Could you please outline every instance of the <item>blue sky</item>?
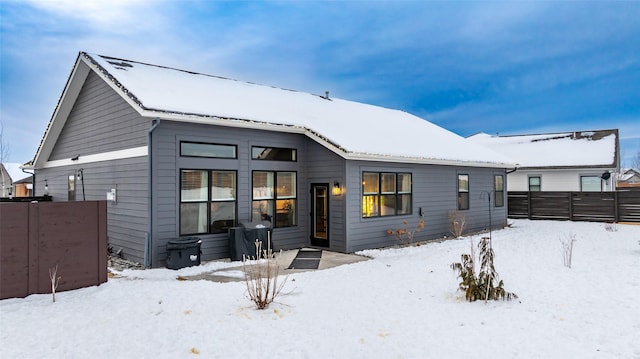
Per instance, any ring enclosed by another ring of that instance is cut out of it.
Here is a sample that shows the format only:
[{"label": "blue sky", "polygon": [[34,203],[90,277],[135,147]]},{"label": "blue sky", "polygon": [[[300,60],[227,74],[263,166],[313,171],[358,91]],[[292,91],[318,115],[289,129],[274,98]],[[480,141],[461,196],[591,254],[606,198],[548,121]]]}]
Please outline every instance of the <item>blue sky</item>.
[{"label": "blue sky", "polygon": [[246,2],[180,1],[78,1],[72,0],[12,1],[0,0],[0,112],[11,163],[31,161],[61,94],[79,50],[320,94],[330,90],[331,96],[408,111],[465,137],[478,132],[515,134],[619,128],[623,166],[631,166],[640,154],[640,1],[598,2],[567,2],[323,1]]}]

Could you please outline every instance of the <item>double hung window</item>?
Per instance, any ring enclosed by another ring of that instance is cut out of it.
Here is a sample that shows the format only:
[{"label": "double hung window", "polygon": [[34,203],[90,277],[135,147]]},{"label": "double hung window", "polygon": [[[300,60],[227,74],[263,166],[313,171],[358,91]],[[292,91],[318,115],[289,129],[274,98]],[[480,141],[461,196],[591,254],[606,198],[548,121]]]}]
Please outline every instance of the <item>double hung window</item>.
[{"label": "double hung window", "polygon": [[529,191],[532,192],[537,192],[541,191],[541,177],[539,176],[531,176],[528,178],[529,182]]},{"label": "double hung window", "polygon": [[494,196],[495,198],[494,203],[495,207],[503,207],[504,205],[504,176],[502,175],[495,175],[494,178]]},{"label": "double hung window", "polygon": [[469,174],[458,174],[458,189],[457,204],[458,210],[468,210],[470,206],[469,201]]}]

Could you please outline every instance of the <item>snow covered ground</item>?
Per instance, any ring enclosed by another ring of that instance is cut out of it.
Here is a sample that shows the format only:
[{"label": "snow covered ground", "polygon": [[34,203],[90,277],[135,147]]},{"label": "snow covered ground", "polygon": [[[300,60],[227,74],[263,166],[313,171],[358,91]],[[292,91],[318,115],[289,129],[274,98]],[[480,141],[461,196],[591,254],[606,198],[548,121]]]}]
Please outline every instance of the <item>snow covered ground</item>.
[{"label": "snow covered ground", "polygon": [[[469,251],[469,238],[411,247],[361,252],[375,259],[330,269],[291,274],[285,287],[286,294],[264,311],[257,311],[247,299],[244,283],[217,283],[206,281],[178,281],[175,276],[195,274],[238,263],[211,262],[198,267],[179,270],[157,269],[140,271],[128,270],[100,286],[58,293],[54,304],[50,295],[32,295],[26,298],[0,301],[0,357],[9,358],[469,358],[640,358],[640,225],[617,225],[614,231],[607,231],[604,224],[567,222],[515,220],[512,227],[492,233],[496,268],[508,291],[515,292],[520,298],[510,302],[465,302],[457,287],[458,280],[449,265],[460,260],[460,255]],[[561,238],[575,234],[572,269],[563,266]]]}]

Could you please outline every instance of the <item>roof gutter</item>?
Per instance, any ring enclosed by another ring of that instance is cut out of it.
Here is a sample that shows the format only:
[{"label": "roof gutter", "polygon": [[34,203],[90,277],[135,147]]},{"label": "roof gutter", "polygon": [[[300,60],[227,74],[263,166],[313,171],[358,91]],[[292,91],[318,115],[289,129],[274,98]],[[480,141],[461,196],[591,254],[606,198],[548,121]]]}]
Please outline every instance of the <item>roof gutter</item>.
[{"label": "roof gutter", "polygon": [[152,265],[152,255],[153,251],[152,249],[153,235],[152,237],[153,229],[153,215],[152,211],[153,205],[153,185],[152,181],[153,175],[152,160],[153,148],[152,135],[154,131],[160,124],[160,118],[153,119],[152,125],[148,131],[148,152],[147,156],[148,162],[148,179],[147,177],[148,185],[148,216],[147,214],[148,222],[148,230],[145,234],[145,239],[144,262],[145,267],[150,268]]},{"label": "roof gutter", "polygon": [[[25,168],[21,167],[20,168],[23,173],[30,174],[32,177],[32,192],[31,196],[34,197],[36,196],[36,177],[35,170],[33,170],[33,173],[25,171],[29,168]],[[45,194],[47,194],[46,192]]]}]

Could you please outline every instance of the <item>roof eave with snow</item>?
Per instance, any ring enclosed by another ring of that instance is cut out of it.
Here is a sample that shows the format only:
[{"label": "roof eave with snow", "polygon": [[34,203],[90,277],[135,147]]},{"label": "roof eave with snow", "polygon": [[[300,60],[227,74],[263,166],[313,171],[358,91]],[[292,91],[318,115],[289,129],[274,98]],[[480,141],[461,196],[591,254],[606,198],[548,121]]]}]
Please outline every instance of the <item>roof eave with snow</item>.
[{"label": "roof eave with snow", "polygon": [[[87,77],[91,70],[99,76],[134,109],[144,118],[222,126],[301,134],[310,138],[345,159],[388,162],[414,163],[497,168],[514,168],[515,164],[508,160],[494,160],[503,157],[489,150],[486,160],[475,155],[467,156],[456,154],[449,156],[441,153],[436,156],[426,155],[428,151],[415,151],[419,154],[409,153],[389,154],[355,150],[347,148],[310,127],[293,123],[282,123],[261,119],[254,119],[244,116],[223,116],[200,112],[177,111],[146,106],[138,94],[130,90],[117,77],[118,73],[128,79],[114,68],[116,74],[112,74],[104,67],[113,64],[107,60],[114,58],[91,55],[81,52],[78,57],[33,161],[33,168],[41,168],[46,162]],[[387,111],[383,114],[399,117],[413,117],[400,111],[381,108],[370,112]],[[150,67],[157,71],[182,71],[144,63],[130,62],[143,68]],[[298,97],[298,92],[287,90],[281,94],[295,93]],[[425,127],[434,125],[423,120]],[[466,144],[453,148],[457,150],[468,145]],[[475,151],[466,149],[467,154]],[[353,102],[345,101],[349,104],[358,104]],[[208,76],[204,75],[188,73],[193,75]],[[359,104],[362,107],[371,105]],[[397,142],[402,145],[404,141]]]}]

